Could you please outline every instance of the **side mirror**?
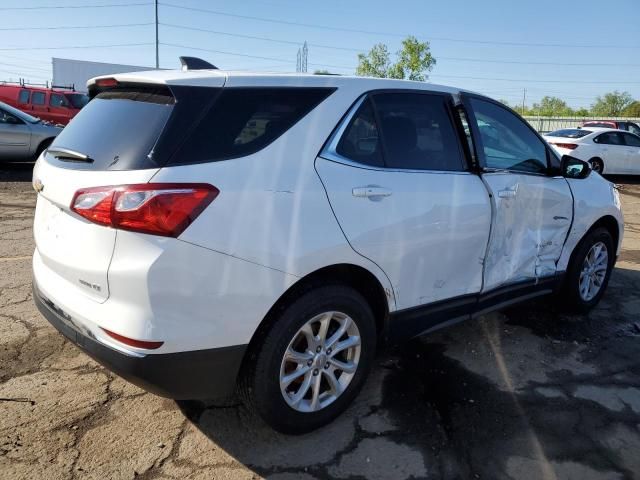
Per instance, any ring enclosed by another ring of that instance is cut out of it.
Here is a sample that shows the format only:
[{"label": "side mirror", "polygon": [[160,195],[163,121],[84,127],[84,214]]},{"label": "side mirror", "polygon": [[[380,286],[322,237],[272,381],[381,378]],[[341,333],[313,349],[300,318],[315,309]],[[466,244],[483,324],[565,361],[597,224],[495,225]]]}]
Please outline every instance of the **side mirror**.
[{"label": "side mirror", "polygon": [[571,156],[567,155],[563,155],[561,159],[561,175],[566,178],[581,179],[587,178],[591,172],[591,168],[589,163]]}]

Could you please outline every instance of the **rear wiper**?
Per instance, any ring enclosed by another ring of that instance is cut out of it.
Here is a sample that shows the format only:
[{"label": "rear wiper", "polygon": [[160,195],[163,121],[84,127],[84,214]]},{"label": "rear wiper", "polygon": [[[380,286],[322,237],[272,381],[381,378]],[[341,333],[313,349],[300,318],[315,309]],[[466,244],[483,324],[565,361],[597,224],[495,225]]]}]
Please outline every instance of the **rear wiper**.
[{"label": "rear wiper", "polygon": [[46,152],[52,155],[57,159],[64,161],[80,162],[93,163],[95,160],[85,154],[70,149],[59,147],[50,147]]}]

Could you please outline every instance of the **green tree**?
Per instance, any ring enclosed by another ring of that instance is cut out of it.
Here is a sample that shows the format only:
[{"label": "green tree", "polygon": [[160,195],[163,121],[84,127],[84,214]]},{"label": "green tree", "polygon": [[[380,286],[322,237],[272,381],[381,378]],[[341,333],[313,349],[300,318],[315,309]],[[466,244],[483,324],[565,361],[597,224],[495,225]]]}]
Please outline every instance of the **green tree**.
[{"label": "green tree", "polygon": [[313,72],[315,76],[316,75],[336,75],[325,69],[319,69],[321,70],[316,70]]},{"label": "green tree", "polygon": [[587,117],[590,115],[590,111],[587,109],[583,107],[579,109],[574,111],[574,115],[576,116],[583,117]]},{"label": "green tree", "polygon": [[402,48],[396,53],[397,61],[393,63],[387,46],[381,43],[376,45],[366,54],[358,54],[358,64],[355,75],[383,78],[406,79],[420,81],[425,81],[428,77],[427,73],[431,71],[436,63],[436,59],[431,54],[429,42],[420,42],[412,35],[402,41]]},{"label": "green tree", "polygon": [[622,111],[622,116],[629,117],[640,118],[640,101],[634,101]]},{"label": "green tree", "polygon": [[546,96],[541,99],[540,103],[534,103],[532,107],[533,113],[544,116],[565,116],[572,115],[573,112],[566,102],[557,97]]},{"label": "green tree", "polygon": [[625,109],[631,105],[634,101],[633,97],[627,92],[620,92],[616,90],[616,91],[608,93],[603,96],[598,96],[595,103],[591,106],[591,114],[598,116],[620,116]]}]

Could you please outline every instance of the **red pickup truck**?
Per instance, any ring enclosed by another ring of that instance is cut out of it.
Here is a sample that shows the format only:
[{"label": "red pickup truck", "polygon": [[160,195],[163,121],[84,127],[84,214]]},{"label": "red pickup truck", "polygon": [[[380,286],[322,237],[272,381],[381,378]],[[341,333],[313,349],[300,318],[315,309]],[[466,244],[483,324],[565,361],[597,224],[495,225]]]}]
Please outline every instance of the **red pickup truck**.
[{"label": "red pickup truck", "polygon": [[0,83],[0,100],[14,107],[31,115],[54,124],[66,125],[80,110],[88,101],[87,95],[78,92],[56,88],[37,87],[21,84]]}]

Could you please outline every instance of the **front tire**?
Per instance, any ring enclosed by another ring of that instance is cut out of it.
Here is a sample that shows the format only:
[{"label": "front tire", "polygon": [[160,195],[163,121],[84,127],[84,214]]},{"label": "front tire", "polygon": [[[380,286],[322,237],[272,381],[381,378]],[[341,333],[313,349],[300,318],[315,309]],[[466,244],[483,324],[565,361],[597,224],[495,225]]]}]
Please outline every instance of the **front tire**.
[{"label": "front tire", "polygon": [[581,313],[586,313],[598,304],[606,289],[613,268],[615,257],[615,248],[612,236],[606,228],[597,228],[587,234],[580,242],[574,251],[568,269],[563,292],[563,299],[566,305],[570,310]]},{"label": "front tire", "polygon": [[259,341],[250,355],[247,367],[241,378],[240,390],[247,406],[258,414],[274,429],[284,433],[301,434],[318,428],[330,422],[346,409],[360,390],[370,370],[375,353],[376,333],[374,316],[366,300],[355,290],[347,286],[335,285],[309,290],[282,308],[277,314],[264,339]]}]

